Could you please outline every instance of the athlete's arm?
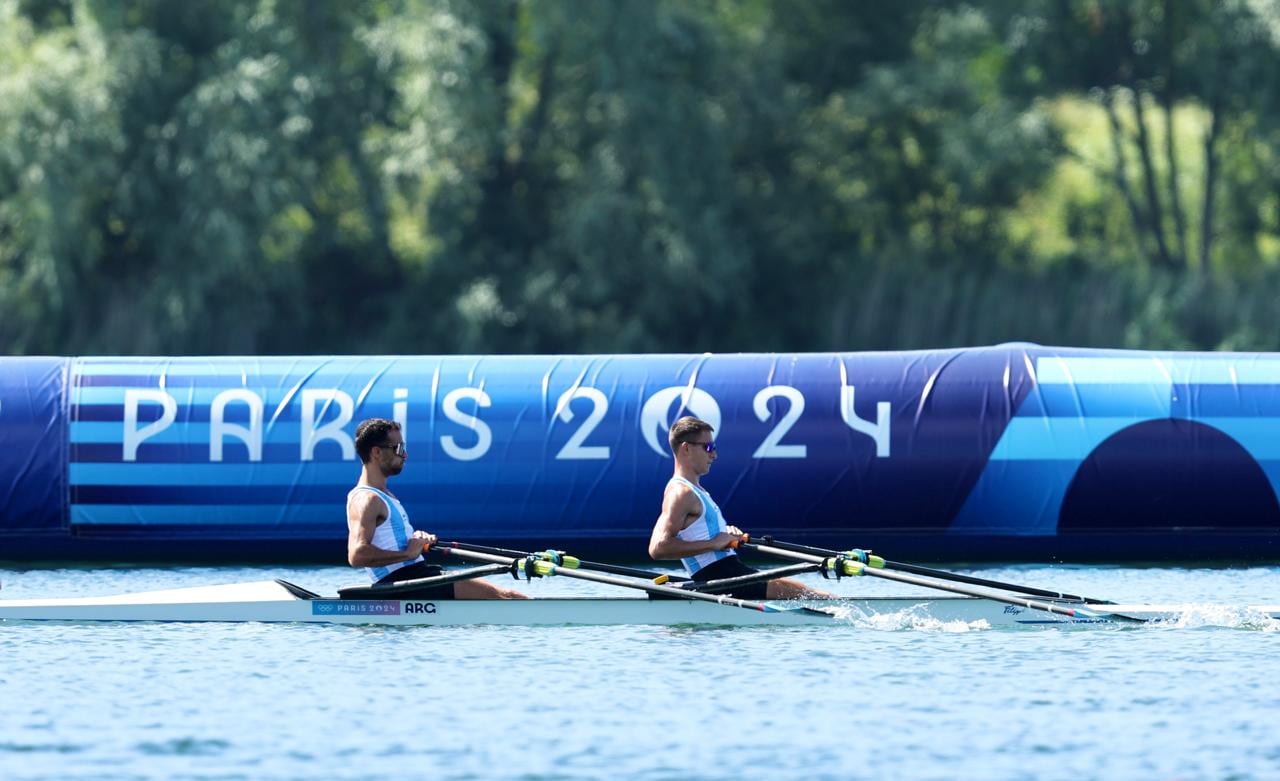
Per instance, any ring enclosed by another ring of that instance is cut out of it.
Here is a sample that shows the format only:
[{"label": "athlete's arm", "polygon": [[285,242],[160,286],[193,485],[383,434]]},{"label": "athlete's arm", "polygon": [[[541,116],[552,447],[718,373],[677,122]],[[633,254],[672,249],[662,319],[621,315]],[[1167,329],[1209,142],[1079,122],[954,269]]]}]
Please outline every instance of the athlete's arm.
[{"label": "athlete's arm", "polygon": [[435,537],[424,532],[417,532],[408,540],[406,549],[402,551],[389,551],[376,546],[371,542],[378,523],[386,517],[384,502],[372,491],[361,490],[354,492],[348,502],[347,511],[349,531],[348,542],[348,561],[352,567],[377,567],[410,560],[419,557],[424,546],[434,541]]},{"label": "athlete's arm", "polygon": [[678,559],[727,548],[740,538],[741,533],[734,526],[707,541],[688,541],[679,539],[677,535],[702,514],[702,503],[687,485],[673,481],[664,492],[663,507],[652,531],[648,549],[650,557],[656,560]]}]

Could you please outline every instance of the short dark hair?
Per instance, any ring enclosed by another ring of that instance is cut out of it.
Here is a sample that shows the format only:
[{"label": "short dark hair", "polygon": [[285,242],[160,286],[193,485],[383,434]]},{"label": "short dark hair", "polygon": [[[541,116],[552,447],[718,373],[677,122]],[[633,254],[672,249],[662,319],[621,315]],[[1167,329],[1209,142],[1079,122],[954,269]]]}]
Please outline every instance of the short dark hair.
[{"label": "short dark hair", "polygon": [[381,418],[370,418],[361,422],[356,429],[355,444],[357,453],[362,463],[368,463],[371,456],[371,452],[374,447],[381,447],[386,444],[391,431],[400,431],[402,426],[398,422]]},{"label": "short dark hair", "polygon": [[669,443],[673,454],[682,442],[687,442],[704,432],[713,432],[714,428],[709,423],[692,416],[685,416],[674,422],[669,430]]}]

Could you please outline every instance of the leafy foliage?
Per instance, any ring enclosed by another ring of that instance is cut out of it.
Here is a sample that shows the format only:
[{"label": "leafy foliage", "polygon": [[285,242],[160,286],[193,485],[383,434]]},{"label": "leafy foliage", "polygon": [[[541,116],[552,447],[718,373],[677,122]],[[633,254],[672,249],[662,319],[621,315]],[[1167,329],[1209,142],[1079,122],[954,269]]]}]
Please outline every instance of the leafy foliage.
[{"label": "leafy foliage", "polygon": [[1273,66],[1280,43],[1280,10],[1272,0],[989,0],[967,3],[722,0],[693,4],[668,0],[380,0],[357,4],[275,0],[167,2],[163,0],[0,0],[0,339],[11,353],[586,352],[904,348],[1022,339],[1078,344],[1237,349],[1272,348],[1266,301],[1280,256],[1280,86]]}]

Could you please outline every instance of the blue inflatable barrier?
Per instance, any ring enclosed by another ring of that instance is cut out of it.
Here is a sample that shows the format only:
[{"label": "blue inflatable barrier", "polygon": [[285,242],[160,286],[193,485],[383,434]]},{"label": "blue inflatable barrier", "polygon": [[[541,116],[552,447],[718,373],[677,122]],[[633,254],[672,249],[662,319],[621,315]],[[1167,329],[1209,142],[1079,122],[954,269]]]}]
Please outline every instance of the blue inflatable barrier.
[{"label": "blue inflatable barrier", "polygon": [[672,467],[666,428],[681,414],[695,414],[715,426],[719,458],[703,481],[733,523],[753,533],[837,547],[877,547],[897,559],[1270,559],[1280,550],[1280,356],[1084,350],[1018,344],[987,348],[887,353],[566,356],[82,358],[0,359],[0,558],[343,559],[346,528],[343,504],[360,471],[352,437],[360,419],[386,416],[402,423],[410,452],[405,469],[391,484],[417,525],[446,537],[641,558]]}]

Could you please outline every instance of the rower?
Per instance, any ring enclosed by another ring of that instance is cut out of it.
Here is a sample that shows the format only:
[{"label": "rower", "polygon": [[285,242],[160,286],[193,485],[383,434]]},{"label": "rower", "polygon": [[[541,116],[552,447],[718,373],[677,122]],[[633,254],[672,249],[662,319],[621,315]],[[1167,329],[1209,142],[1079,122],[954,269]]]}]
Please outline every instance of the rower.
[{"label": "rower", "polygon": [[[703,582],[733,578],[756,574],[756,570],[742,563],[734,548],[747,537],[740,529],[727,523],[719,507],[700,483],[701,476],[707,474],[718,456],[712,425],[695,417],[685,415],[670,427],[669,440],[675,463],[673,475],[665,489],[661,513],[654,525],[649,545],[649,554],[655,560],[680,559],[695,582]],[[834,598],[829,594],[818,591],[790,578],[779,578],[732,587],[734,597],[757,600]]]},{"label": "rower", "polygon": [[[436,541],[436,535],[413,529],[404,506],[388,489],[388,479],[401,473],[407,461],[407,451],[400,423],[378,417],[360,422],[356,432],[355,446],[362,463],[360,479],[347,497],[348,545],[348,561],[354,567],[364,567],[375,586],[441,576],[441,567],[427,564],[422,555],[424,549]],[[525,599],[527,595],[477,578],[427,587],[420,592],[398,593],[400,599],[445,600],[450,599]]]}]

